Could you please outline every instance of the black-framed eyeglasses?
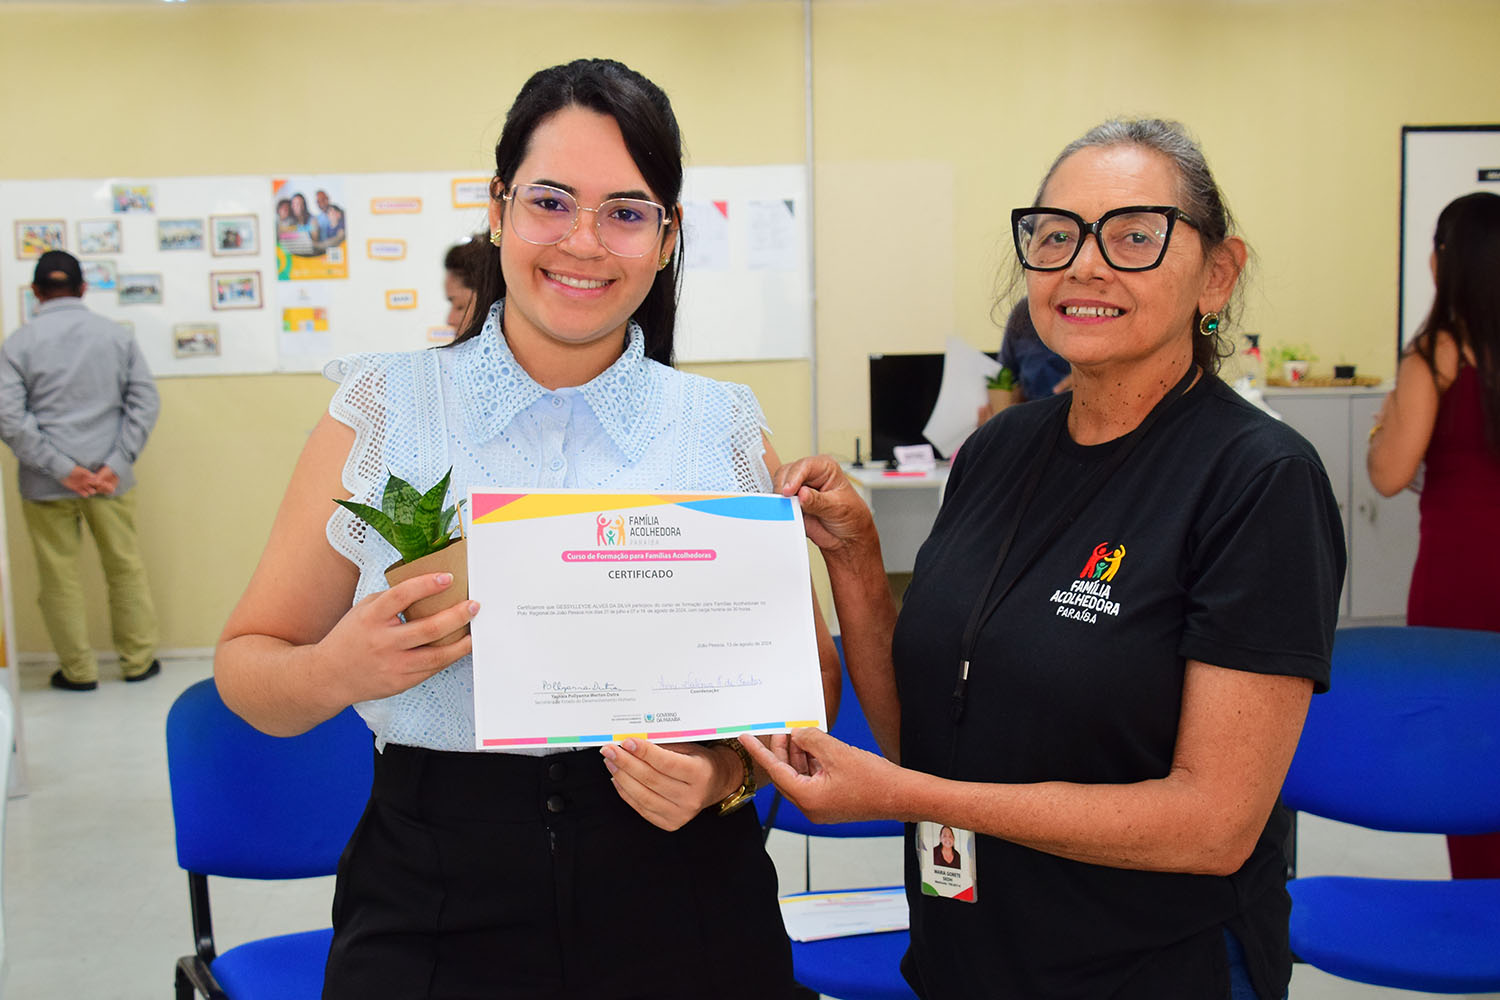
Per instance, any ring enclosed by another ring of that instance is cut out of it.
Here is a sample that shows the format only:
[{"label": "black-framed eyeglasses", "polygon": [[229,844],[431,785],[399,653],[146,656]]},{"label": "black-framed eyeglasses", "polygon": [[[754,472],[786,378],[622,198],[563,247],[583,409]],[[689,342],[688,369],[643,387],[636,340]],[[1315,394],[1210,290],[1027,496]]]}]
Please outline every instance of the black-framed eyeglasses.
[{"label": "black-framed eyeglasses", "polygon": [[560,243],[574,232],[582,212],[594,213],[597,240],[609,252],[620,257],[639,258],[655,251],[657,241],[667,220],[666,208],[648,200],[628,198],[609,199],[595,208],[583,208],[570,193],[562,189],[542,184],[518,184],[500,197],[513,205],[511,229],[518,238],[533,245],[548,246]]},{"label": "black-framed eyeglasses", "polygon": [[1069,267],[1076,258],[1087,235],[1092,233],[1106,263],[1115,270],[1134,272],[1155,269],[1164,258],[1175,223],[1180,221],[1197,229],[1192,219],[1175,206],[1129,206],[1112,209],[1090,224],[1073,211],[1039,206],[1013,209],[1012,214],[1012,231],[1019,259],[1024,268],[1037,271],[1057,271]]}]

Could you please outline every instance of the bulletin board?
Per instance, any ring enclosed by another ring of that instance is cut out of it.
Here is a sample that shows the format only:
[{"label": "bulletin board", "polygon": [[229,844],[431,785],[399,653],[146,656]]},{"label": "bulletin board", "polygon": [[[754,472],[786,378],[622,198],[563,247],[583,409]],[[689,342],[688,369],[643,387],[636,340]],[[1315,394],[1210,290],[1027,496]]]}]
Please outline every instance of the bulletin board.
[{"label": "bulletin board", "polygon": [[1401,233],[1398,353],[1420,327],[1431,307],[1434,293],[1429,264],[1436,221],[1442,209],[1456,197],[1477,191],[1490,191],[1500,194],[1500,124],[1475,125],[1403,126],[1402,131]]},{"label": "bulletin board", "polygon": [[[29,316],[34,259],[48,247],[68,250],[84,264],[89,308],[131,327],[157,377],[320,371],[328,360],[348,352],[422,349],[448,340],[442,261],[447,248],[487,229],[487,173],[443,172],[7,181],[0,193],[0,329],[13,330]],[[684,183],[686,267],[677,330],[677,357],[683,361],[807,358],[812,345],[805,168],[790,166],[688,168]],[[300,197],[304,212],[288,216]]]}]

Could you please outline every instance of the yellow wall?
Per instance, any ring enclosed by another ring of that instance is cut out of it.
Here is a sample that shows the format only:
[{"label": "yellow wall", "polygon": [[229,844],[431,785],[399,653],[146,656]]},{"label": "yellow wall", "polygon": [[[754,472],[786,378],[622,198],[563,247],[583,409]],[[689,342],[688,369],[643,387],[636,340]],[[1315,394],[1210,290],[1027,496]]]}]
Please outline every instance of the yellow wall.
[{"label": "yellow wall", "polygon": [[988,316],[1000,273],[1013,257],[1007,229],[1010,208],[1027,203],[1059,148],[1101,120],[1114,115],[1154,115],[1181,119],[1198,135],[1258,260],[1250,275],[1243,329],[1263,332],[1264,344],[1308,342],[1319,359],[1314,372],[1347,360],[1369,374],[1395,374],[1401,125],[1500,121],[1500,17],[1493,2],[1382,0],[1185,0],[1147,3],[1075,0],[991,3],[818,0],[814,6],[819,432],[821,449],[848,454],[867,423],[866,356],[870,351],[939,350],[951,331],[984,349],[997,349],[1000,335]]},{"label": "yellow wall", "polygon": [[[0,5],[0,64],[19,85],[0,88],[0,183],[9,178],[421,170],[493,165],[493,146],[509,100],[535,69],[587,54],[617,57],[660,83],[673,98],[693,164],[799,163],[804,159],[803,16],[800,4],[556,3],[521,5],[422,2],[418,4]],[[296,455],[331,394],[332,385],[316,375],[161,380],[162,417],[138,467],[141,532],[167,649],[210,646],[253,568]],[[780,451],[793,456],[812,449],[809,363],[693,365],[694,370],[750,384],[760,396]],[[19,651],[50,650],[34,599],[36,574],[14,489],[15,463],[2,448]],[[110,649],[101,574],[88,568],[91,634],[96,648]],[[30,278],[0,275],[0,288],[13,288]],[[4,315],[12,325],[16,304],[6,297]]]},{"label": "yellow wall", "polygon": [[[1199,135],[1258,256],[1245,323],[1274,342],[1309,341],[1323,366],[1347,360],[1376,375],[1394,371],[1400,125],[1500,120],[1500,21],[1490,0],[1259,0],[1036,0],[1032,2],[815,0],[813,22],[818,446],[847,455],[866,426],[865,356],[872,351],[937,350],[951,331],[986,349],[998,344],[989,306],[1010,254],[1005,221],[1012,206],[1027,202],[1050,157],[1067,141],[1109,114],[1160,114],[1185,120]],[[647,73],[672,95],[695,164],[795,163],[804,157],[803,14],[800,2],[620,2],[570,4],[344,3],[169,5],[0,4],[0,62],[15,85],[0,90],[0,178],[418,170],[485,164],[509,99],[533,69],[582,55],[612,55]],[[209,646],[253,565],[296,452],[332,389],[314,375],[162,380],[163,417],[140,465],[142,531],[168,648]],[[761,397],[783,458],[813,447],[810,364],[784,362],[693,366],[696,371],[749,383]],[[6,489],[20,651],[49,649],[32,600],[36,579],[13,488]],[[94,573],[92,627],[97,647],[109,648],[102,595]],[[0,469],[12,483],[15,465],[6,451]],[[0,290],[26,279],[0,275]]]}]

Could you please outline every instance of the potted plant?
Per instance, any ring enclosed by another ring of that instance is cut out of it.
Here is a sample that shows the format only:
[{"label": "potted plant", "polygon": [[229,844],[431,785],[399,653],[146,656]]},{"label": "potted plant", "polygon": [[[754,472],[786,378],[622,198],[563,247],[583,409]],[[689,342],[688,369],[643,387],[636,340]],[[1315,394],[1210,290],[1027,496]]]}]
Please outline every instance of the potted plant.
[{"label": "potted plant", "polygon": [[1306,377],[1310,362],[1317,359],[1305,344],[1292,344],[1279,347],[1276,351],[1276,360],[1280,363],[1285,381],[1291,385],[1297,385]]},{"label": "potted plant", "polygon": [[[466,542],[462,532],[462,520],[457,516],[461,503],[444,508],[443,503],[449,488],[452,470],[451,466],[440,482],[423,494],[395,474],[390,474],[384,489],[380,509],[355,501],[335,499],[337,503],[368,524],[392,545],[402,557],[384,572],[388,583],[393,586],[420,573],[450,572],[454,581],[446,590],[418,601],[403,611],[408,620],[426,617],[468,599]],[[437,640],[436,645],[451,643],[470,632],[466,624],[459,629]],[[455,538],[452,531],[456,525],[459,533]]]},{"label": "potted plant", "polygon": [[1015,403],[1017,393],[1015,373],[1003,366],[986,379],[986,385],[990,411],[994,414]]}]

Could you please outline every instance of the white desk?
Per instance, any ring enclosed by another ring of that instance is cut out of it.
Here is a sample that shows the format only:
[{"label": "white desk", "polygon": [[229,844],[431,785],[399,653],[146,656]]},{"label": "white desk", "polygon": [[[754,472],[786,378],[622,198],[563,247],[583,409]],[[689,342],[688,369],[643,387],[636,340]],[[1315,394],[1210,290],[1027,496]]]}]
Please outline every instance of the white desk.
[{"label": "white desk", "polygon": [[917,551],[930,532],[940,506],[949,471],[948,463],[940,463],[932,472],[913,475],[888,471],[881,465],[872,465],[861,468],[844,467],[845,473],[859,490],[871,509],[881,540],[884,568],[887,573],[910,573],[913,569]]}]

